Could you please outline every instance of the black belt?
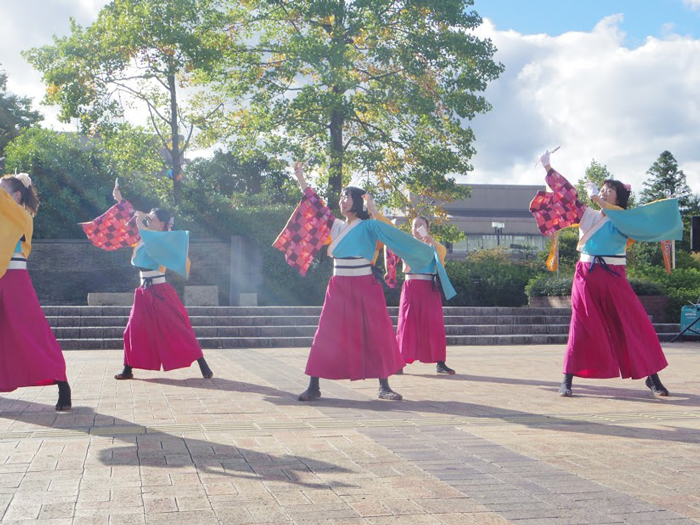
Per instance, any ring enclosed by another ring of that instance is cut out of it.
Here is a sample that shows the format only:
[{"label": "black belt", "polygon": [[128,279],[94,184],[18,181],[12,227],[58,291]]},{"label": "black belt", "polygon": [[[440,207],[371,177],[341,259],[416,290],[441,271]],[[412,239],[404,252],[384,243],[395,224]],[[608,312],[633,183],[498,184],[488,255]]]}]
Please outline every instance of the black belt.
[{"label": "black belt", "polygon": [[621,275],[617,272],[611,268],[605,260],[605,258],[615,258],[626,259],[626,255],[594,255],[592,261],[589,266],[589,273],[592,273],[596,264],[598,264],[606,271],[610,273],[619,277]]}]

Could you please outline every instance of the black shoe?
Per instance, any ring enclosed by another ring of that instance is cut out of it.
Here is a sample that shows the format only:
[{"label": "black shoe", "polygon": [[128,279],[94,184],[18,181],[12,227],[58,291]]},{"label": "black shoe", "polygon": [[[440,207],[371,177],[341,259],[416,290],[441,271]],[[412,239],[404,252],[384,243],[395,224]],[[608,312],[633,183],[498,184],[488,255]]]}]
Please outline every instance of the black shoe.
[{"label": "black shoe", "polygon": [[55,406],[56,411],[69,411],[72,407],[71,390],[68,383],[64,381],[57,381],[59,391],[59,395],[57,403]]},{"label": "black shoe", "polygon": [[564,374],[564,378],[558,391],[559,395],[563,397],[572,397],[572,386],[573,374]]},{"label": "black shoe", "polygon": [[299,401],[307,402],[321,397],[321,392],[319,388],[318,390],[309,388],[297,397]]},{"label": "black shoe", "polygon": [[393,391],[393,390],[379,387],[378,396],[379,399],[387,400],[398,401],[403,399],[402,395]]},{"label": "black shoe", "polygon": [[120,380],[128,380],[133,379],[133,371],[132,373],[133,368],[132,367],[128,365],[124,365],[124,367],[123,372],[114,376],[115,379]]},{"label": "black shoe", "polygon": [[398,371],[394,373],[396,374],[393,375],[402,375],[404,374],[404,370],[403,368]]},{"label": "black shoe", "polygon": [[208,379],[214,378],[213,377],[213,373],[209,367],[204,357],[201,358],[197,360],[197,361],[200,367],[200,368],[203,378]]},{"label": "black shoe", "polygon": [[436,366],[436,374],[454,375],[456,372],[452,369],[447,366],[444,362],[438,362]]},{"label": "black shoe", "polygon": [[647,377],[645,381],[645,385],[649,388],[654,395],[660,397],[665,397],[669,396],[669,392],[664,386],[661,382],[657,373]]}]

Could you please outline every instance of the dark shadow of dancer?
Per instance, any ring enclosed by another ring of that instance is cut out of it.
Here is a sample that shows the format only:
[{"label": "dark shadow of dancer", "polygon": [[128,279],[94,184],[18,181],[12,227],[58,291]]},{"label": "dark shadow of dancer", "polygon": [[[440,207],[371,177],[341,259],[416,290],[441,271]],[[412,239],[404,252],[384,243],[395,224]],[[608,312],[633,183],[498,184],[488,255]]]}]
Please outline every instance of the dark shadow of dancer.
[{"label": "dark shadow of dancer", "polygon": [[[322,397],[308,404],[323,413],[325,409],[335,414],[337,409],[348,409],[349,413],[345,417],[355,417],[361,419],[378,412],[389,413],[394,416],[405,413],[420,418],[422,413],[428,413],[432,415],[477,418],[481,417],[485,420],[498,419],[532,428],[591,435],[609,436],[648,440],[673,441],[685,443],[700,443],[700,433],[695,429],[672,426],[660,421],[671,430],[635,428],[593,422],[589,420],[579,421],[572,419],[456,401],[417,401],[405,400],[391,403],[370,398],[366,400],[352,400]],[[264,400],[277,405],[299,405],[298,401],[275,398],[268,398]],[[648,423],[655,420],[640,416],[639,420]]]},{"label": "dark shadow of dancer", "polygon": [[[318,471],[344,473],[352,472],[347,469],[327,462],[303,456],[291,455],[274,455],[230,445],[177,436],[160,431],[143,433],[146,427],[98,413],[89,407],[74,407],[71,413],[56,414],[54,406],[18,400],[0,399],[0,418],[11,419],[24,423],[56,429],[65,429],[84,432],[86,436],[102,436],[122,441],[126,444],[99,451],[99,462],[106,466],[139,466],[177,469],[194,466],[198,470],[208,474],[252,480],[283,482],[306,488],[326,488],[330,485],[340,487],[355,487],[355,485],[334,481],[314,483],[308,481],[309,477]],[[73,415],[77,424],[67,426],[54,424]],[[121,433],[124,427],[132,428],[135,432],[126,434]],[[113,425],[99,426],[100,421],[114,421]],[[92,433],[93,429],[99,429],[99,433]],[[108,431],[114,427],[114,434]]]},{"label": "dark shadow of dancer", "polygon": [[259,394],[266,396],[296,399],[299,395],[290,392],[267,386],[244,382],[231,380],[215,376],[213,379],[205,379],[201,378],[191,379],[151,378],[143,379],[135,378],[131,380],[177,387],[196,388],[208,390],[219,390],[233,392],[239,392]]},{"label": "dark shadow of dancer", "polygon": [[[614,382],[618,379],[633,387],[602,386],[587,384],[587,381],[599,380],[574,377],[574,397],[590,397],[629,401],[637,403],[661,403],[679,406],[700,407],[700,396],[678,392],[672,389],[669,397],[660,398],[654,397],[644,383],[644,379],[636,380],[614,378],[602,380]],[[405,373],[404,376],[411,377],[431,378],[448,381],[466,381],[472,383],[490,383],[512,385],[523,385],[532,386],[556,393],[560,386],[561,382],[485,376],[478,376],[463,374],[457,374],[452,376],[432,374],[417,374]]]}]

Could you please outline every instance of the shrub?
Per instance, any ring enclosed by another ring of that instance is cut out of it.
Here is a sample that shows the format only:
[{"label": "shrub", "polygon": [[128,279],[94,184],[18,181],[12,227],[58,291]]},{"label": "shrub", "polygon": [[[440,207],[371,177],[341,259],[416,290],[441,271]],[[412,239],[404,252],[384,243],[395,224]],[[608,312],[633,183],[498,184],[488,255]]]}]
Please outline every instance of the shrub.
[{"label": "shrub", "polygon": [[463,261],[448,261],[446,269],[452,283],[457,292],[457,296],[448,303],[452,306],[521,306],[527,304],[527,297],[525,293],[525,287],[528,281],[541,271],[537,266],[528,264],[519,264],[502,257],[500,253],[494,253],[492,257],[485,251]]},{"label": "shrub", "polygon": [[[540,297],[567,296],[571,294],[573,277],[557,277],[553,275],[541,275],[531,280],[527,285],[526,292],[529,297]],[[660,284],[648,279],[632,278],[629,281],[635,293],[639,296],[664,295],[665,291]]]}]

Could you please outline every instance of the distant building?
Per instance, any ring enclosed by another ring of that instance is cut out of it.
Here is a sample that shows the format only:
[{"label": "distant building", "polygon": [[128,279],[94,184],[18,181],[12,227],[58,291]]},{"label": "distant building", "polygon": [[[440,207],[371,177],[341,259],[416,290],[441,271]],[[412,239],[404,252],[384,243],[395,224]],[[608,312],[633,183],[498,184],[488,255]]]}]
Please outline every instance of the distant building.
[{"label": "distant building", "polygon": [[545,249],[546,239],[538,229],[535,220],[529,211],[529,205],[537,191],[545,190],[543,185],[509,185],[487,184],[468,184],[471,188],[471,195],[468,199],[449,203],[444,206],[450,218],[450,224],[455,225],[466,234],[466,239],[451,246],[451,253],[457,256],[462,253],[501,246],[511,249],[534,248],[538,250]]}]

